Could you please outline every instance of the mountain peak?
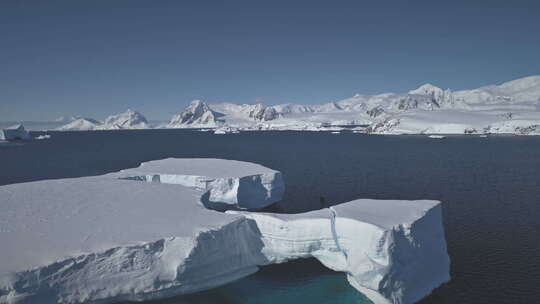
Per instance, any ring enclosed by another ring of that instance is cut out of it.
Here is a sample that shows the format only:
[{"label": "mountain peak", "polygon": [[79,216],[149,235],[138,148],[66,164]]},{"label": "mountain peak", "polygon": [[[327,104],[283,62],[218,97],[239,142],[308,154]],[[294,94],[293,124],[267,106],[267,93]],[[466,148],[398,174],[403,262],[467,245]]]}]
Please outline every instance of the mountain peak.
[{"label": "mountain peak", "polygon": [[442,89],[430,83],[425,83],[416,89],[408,92],[410,94],[430,95],[431,95],[434,93],[438,93],[443,91]]}]

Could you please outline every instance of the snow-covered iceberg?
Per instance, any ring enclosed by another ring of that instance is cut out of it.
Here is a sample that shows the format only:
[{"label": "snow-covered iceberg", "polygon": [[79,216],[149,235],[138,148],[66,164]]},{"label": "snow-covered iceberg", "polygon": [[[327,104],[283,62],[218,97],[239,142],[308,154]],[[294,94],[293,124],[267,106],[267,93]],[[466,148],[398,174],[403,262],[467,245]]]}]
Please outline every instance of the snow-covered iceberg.
[{"label": "snow-covered iceberg", "polygon": [[0,140],[24,140],[31,139],[31,137],[22,124],[18,124],[4,129],[0,129]]},{"label": "snow-covered iceberg", "polygon": [[285,188],[281,172],[255,164],[233,160],[211,159],[176,159],[167,159],[142,163],[139,167],[120,171],[117,175],[120,178],[181,185],[202,191],[206,193],[200,200],[207,208],[220,210],[235,209],[260,209],[270,205],[282,199]]},{"label": "snow-covered iceberg", "polygon": [[[308,213],[285,215],[239,211],[220,212],[208,209],[200,200],[215,188],[202,187],[198,180],[186,176],[204,176],[223,179],[229,171],[233,177],[266,174],[272,170],[257,165],[219,160],[206,167],[195,163],[201,160],[169,160],[148,163],[138,168],[99,176],[41,181],[0,186],[0,243],[5,245],[0,252],[0,303],[108,303],[125,300],[137,301],[191,293],[215,287],[244,277],[256,271],[259,266],[283,262],[298,258],[314,257],[333,270],[347,272],[349,283],[376,303],[412,303],[430,293],[432,289],[449,279],[449,265],[441,219],[441,204],[436,201],[393,201],[359,200]],[[145,182],[149,176],[155,182]]]}]

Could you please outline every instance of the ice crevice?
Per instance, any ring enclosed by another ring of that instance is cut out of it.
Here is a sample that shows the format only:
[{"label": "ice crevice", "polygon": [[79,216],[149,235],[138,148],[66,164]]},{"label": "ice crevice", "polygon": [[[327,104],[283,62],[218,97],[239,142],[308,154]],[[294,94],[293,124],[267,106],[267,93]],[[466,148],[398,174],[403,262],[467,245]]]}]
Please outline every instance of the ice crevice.
[{"label": "ice crevice", "polygon": [[192,293],[213,288],[247,276],[257,271],[260,266],[313,257],[332,270],[346,273],[349,284],[377,304],[407,304],[416,302],[441,284],[449,280],[449,262],[442,223],[440,202],[427,200],[412,201],[360,199],[318,210],[297,214],[277,214],[252,211],[281,199],[284,188],[281,173],[255,164],[227,160],[207,159],[166,159],[144,163],[139,167],[99,176],[52,180],[0,186],[0,242],[8,245],[0,251],[0,303],[110,303],[127,300],[142,301]]},{"label": "ice crevice", "polygon": [[336,230],[336,224],[335,226],[336,218],[336,214],[335,210],[331,207],[329,207],[329,209],[332,215],[331,218],[331,227],[332,235],[334,239],[337,249],[342,253],[346,260],[347,258],[347,253],[343,250],[339,244],[339,239]]}]

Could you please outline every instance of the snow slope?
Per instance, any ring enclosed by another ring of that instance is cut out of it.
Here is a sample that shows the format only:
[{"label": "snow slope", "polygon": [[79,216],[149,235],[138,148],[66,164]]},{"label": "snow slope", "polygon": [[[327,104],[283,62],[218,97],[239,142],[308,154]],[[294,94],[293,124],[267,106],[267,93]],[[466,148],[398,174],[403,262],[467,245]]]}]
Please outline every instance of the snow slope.
[{"label": "snow slope", "polygon": [[[442,227],[440,202],[432,201],[392,201],[358,200],[327,209],[300,214],[283,215],[240,211],[216,212],[199,203],[209,190],[193,183],[183,187],[185,180],[180,176],[205,176],[213,178],[235,178],[276,172],[258,165],[213,159],[205,166],[202,160],[167,160],[147,163],[137,168],[99,176],[41,181],[0,186],[0,243],[5,245],[0,252],[0,303],[109,303],[124,300],[139,301],[195,292],[224,284],[256,272],[259,266],[305,257],[315,257],[331,269],[347,272],[350,283],[376,303],[412,303],[426,295],[435,287],[448,280],[448,259]],[[160,177],[160,182],[146,182],[124,176],[137,172]]]},{"label": "snow slope", "polygon": [[540,76],[532,76],[497,85],[487,86],[472,90],[452,91],[448,89],[444,90],[431,84],[425,84],[416,89],[401,94],[389,93],[374,95],[363,95],[357,94],[350,98],[319,105],[302,105],[286,104],[273,106],[253,105],[239,105],[227,103],[217,104],[207,104],[201,101],[196,101],[205,108],[198,115],[213,118],[204,123],[199,119],[196,124],[189,121],[179,124],[169,125],[169,127],[217,127],[225,125],[246,130],[265,130],[269,129],[288,130],[335,130],[343,126],[360,125],[370,125],[365,131],[380,134],[399,134],[444,133],[453,134],[496,133],[525,134],[533,135],[540,134]]},{"label": "snow slope", "polygon": [[89,118],[80,118],[58,128],[57,129],[57,130],[62,131],[82,131],[99,130],[102,125],[102,123],[96,120]]},{"label": "snow slope", "polygon": [[149,127],[147,119],[143,115],[138,112],[128,109],[127,111],[119,114],[109,116],[105,119],[103,129],[145,129]]},{"label": "snow slope", "polygon": [[138,112],[129,109],[125,112],[113,115],[107,117],[104,122],[101,122],[91,118],[80,118],[58,128],[59,131],[79,131],[102,130],[134,129],[146,129],[150,127],[146,118]]}]

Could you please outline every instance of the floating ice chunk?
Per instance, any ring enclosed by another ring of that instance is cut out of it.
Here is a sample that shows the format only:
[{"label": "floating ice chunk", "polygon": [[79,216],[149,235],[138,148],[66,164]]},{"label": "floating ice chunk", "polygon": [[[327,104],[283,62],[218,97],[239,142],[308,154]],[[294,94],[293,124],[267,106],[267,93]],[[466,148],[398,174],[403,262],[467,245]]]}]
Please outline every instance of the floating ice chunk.
[{"label": "floating ice chunk", "polygon": [[227,127],[220,127],[214,131],[214,134],[230,134],[230,133],[234,134],[239,133],[239,130],[237,128]]},{"label": "floating ice chunk", "polygon": [[31,139],[31,137],[22,124],[18,124],[4,129],[0,129],[0,140],[24,140]]},{"label": "floating ice chunk", "polygon": [[434,139],[443,139],[446,137],[442,135],[430,135],[427,137]]},{"label": "floating ice chunk", "polygon": [[34,138],[38,140],[49,139],[51,138],[51,135],[47,134],[43,134],[45,135],[40,135]]}]

